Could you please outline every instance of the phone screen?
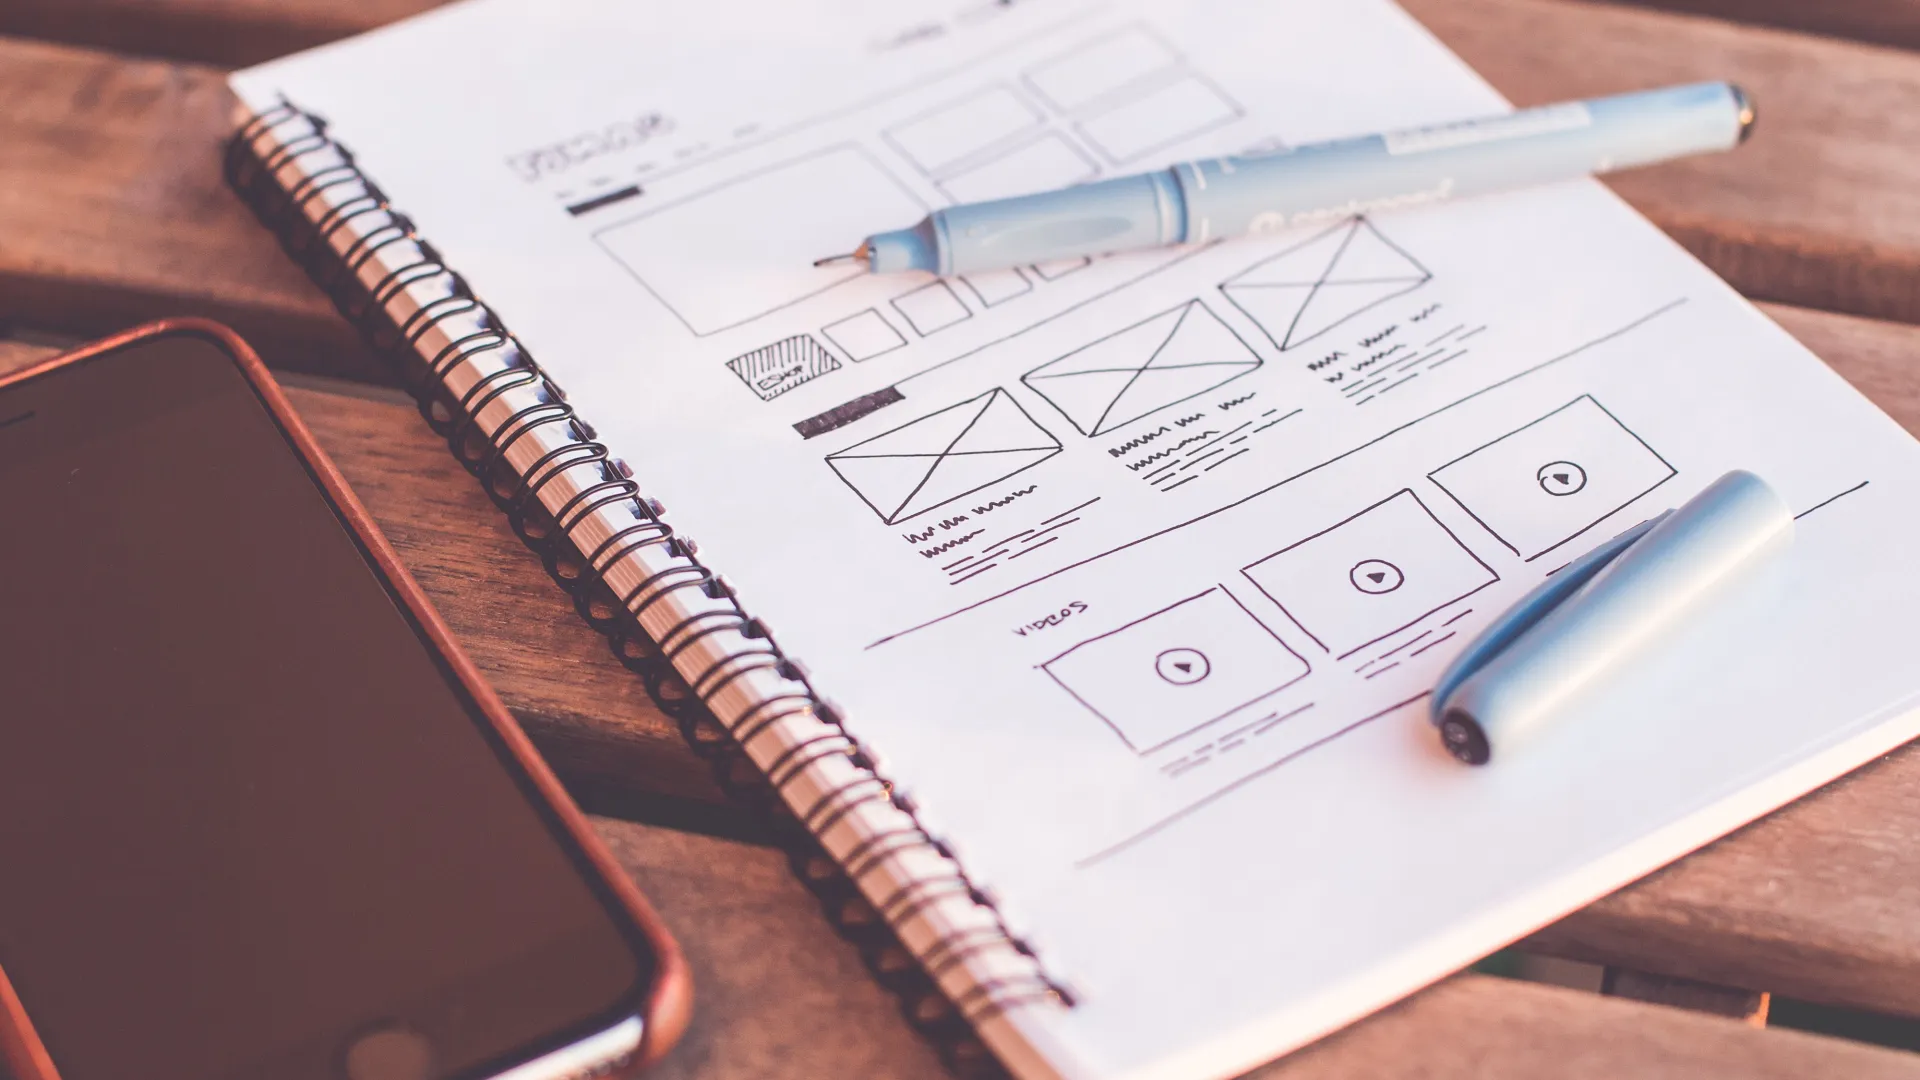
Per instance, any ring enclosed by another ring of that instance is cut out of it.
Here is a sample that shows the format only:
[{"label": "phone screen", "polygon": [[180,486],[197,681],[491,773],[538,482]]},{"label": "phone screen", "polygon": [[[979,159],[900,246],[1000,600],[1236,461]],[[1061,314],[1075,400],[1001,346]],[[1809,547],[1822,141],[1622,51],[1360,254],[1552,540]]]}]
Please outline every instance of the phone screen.
[{"label": "phone screen", "polygon": [[517,1051],[561,1046],[638,1013],[653,975],[644,945],[468,698],[395,599],[236,363],[209,340],[180,334],[147,340],[0,391],[0,961],[64,1080],[339,1079],[353,1037],[401,1024],[432,1045],[432,1076],[486,1075]]}]

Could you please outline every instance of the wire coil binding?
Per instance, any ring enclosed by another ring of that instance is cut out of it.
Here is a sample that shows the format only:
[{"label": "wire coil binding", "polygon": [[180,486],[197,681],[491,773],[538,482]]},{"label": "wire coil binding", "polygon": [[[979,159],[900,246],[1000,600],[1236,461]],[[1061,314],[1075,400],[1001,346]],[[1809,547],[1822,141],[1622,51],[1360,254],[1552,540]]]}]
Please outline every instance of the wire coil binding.
[{"label": "wire coil binding", "polygon": [[[897,997],[908,1022],[937,1047],[951,1072],[966,1078],[1006,1076],[972,1027],[1009,1010],[1041,1001],[1072,1005],[1071,993],[1046,975],[1032,949],[1008,928],[992,898],[968,878],[948,847],[921,827],[910,799],[892,784],[764,623],[746,612],[725,581],[699,561],[695,545],[662,520],[663,506],[649,498],[513,334],[328,133],[325,120],[284,100],[243,124],[225,148],[225,178],[366,341],[393,366],[426,421],[491,498],[589,625],[606,636],[616,658],[637,676],[729,796],[756,810],[788,853],[790,864],[838,932],[857,947],[872,976]],[[897,928],[940,902],[962,897],[992,915],[987,922],[941,938],[917,956],[904,945]],[[874,831],[836,861],[815,836],[877,803],[903,813],[906,824]],[[825,723],[832,732],[794,743],[761,769],[745,751],[755,739],[804,712]],[[758,698],[728,726],[708,702],[755,671],[779,676],[792,689]],[[937,856],[947,871],[903,880],[878,901],[867,898],[855,882],[912,853]],[[1009,950],[1023,961],[1020,975],[977,980],[950,1000],[938,981],[976,957]],[[785,797],[796,783],[829,758],[851,762],[859,771],[796,811]],[[674,555],[676,563],[617,593],[605,581],[608,570],[647,548]],[[640,622],[649,610],[690,589],[722,606],[694,612],[650,637]],[[633,519],[585,550],[573,535],[590,517],[614,507],[624,507]],[[562,438],[521,471],[508,466],[508,451],[543,429]],[[596,479],[550,509],[540,493],[580,466],[597,469]],[[688,672],[700,643],[727,632],[753,644]],[[448,379],[461,365],[491,353],[501,365],[456,395]],[[518,390],[534,399],[485,432],[478,421],[483,410]],[[390,309],[411,286],[439,281],[441,295],[398,317]],[[429,356],[422,346],[437,329],[450,339]],[[299,182],[284,187],[279,174],[297,166]],[[381,275],[369,286],[362,272],[377,263]]]}]

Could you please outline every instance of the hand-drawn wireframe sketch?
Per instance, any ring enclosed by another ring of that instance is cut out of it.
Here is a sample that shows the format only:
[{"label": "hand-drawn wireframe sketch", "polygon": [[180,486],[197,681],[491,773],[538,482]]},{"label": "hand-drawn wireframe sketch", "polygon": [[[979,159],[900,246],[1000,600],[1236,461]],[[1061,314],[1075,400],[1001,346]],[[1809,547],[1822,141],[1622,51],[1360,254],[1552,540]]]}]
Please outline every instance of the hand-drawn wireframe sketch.
[{"label": "hand-drawn wireframe sketch", "polygon": [[909,324],[917,334],[924,337],[969,318],[971,313],[944,280],[937,279],[891,300],[892,305]]},{"label": "hand-drawn wireframe sketch", "polygon": [[1006,565],[1057,542],[1061,537],[1062,531],[1082,521],[1087,510],[1101,501],[1101,497],[1096,497],[1037,521],[1030,527],[996,539],[983,542],[969,553],[941,566],[952,584],[959,584],[981,575],[1001,565]]},{"label": "hand-drawn wireframe sketch", "polygon": [[750,352],[727,362],[726,366],[762,400],[771,400],[817,377],[839,369],[841,365],[833,355],[810,336],[802,334],[794,336]]},{"label": "hand-drawn wireframe sketch", "polygon": [[1356,216],[1285,251],[1257,263],[1219,285],[1226,298],[1258,324],[1273,344],[1283,351],[1304,344],[1377,305],[1417,289],[1433,278],[1431,272],[1380,233],[1370,220]]},{"label": "hand-drawn wireframe sketch", "polygon": [[1411,490],[1405,489],[1326,529],[1244,567],[1243,574],[1324,649],[1343,658],[1499,580],[1498,575],[1441,523]]},{"label": "hand-drawn wireframe sketch", "polygon": [[691,196],[594,232],[595,240],[698,337],[712,334],[750,321],[867,274],[860,266],[812,267],[819,254],[873,228],[876,222],[912,223],[931,209],[893,176],[866,149],[848,143],[827,148],[753,173],[731,178]]},{"label": "hand-drawn wireframe sketch", "polygon": [[1029,268],[1045,281],[1053,281],[1072,273],[1084,269],[1092,264],[1092,258],[1087,255],[1074,259],[1058,260],[1035,264]]},{"label": "hand-drawn wireframe sketch", "polygon": [[989,271],[965,275],[959,278],[981,303],[983,307],[991,307],[1032,291],[1034,285],[1016,267],[1007,270]]},{"label": "hand-drawn wireframe sketch", "polygon": [[1125,164],[1230,124],[1246,115],[1243,109],[1217,86],[1198,74],[1189,74],[1122,100],[1103,104],[1099,110],[1076,123],[1080,135],[1114,165]]},{"label": "hand-drawn wireframe sketch", "polygon": [[1066,650],[1040,666],[1068,693],[1107,724],[1137,753],[1145,754],[1282,691],[1310,673],[1309,665],[1222,587],[1216,587]]},{"label": "hand-drawn wireframe sketch", "polygon": [[980,202],[1069,186],[1096,177],[1101,167],[1060,132],[1048,131],[1041,135],[973,164],[937,182],[937,186],[956,203]]},{"label": "hand-drawn wireframe sketch", "polygon": [[984,394],[920,418],[826,457],[827,464],[886,524],[896,524],[1003,481],[1063,452],[1060,442],[1031,418],[1011,395],[997,387]]},{"label": "hand-drawn wireframe sketch", "polygon": [[1045,116],[1010,86],[993,86],[940,105],[882,131],[882,138],[930,177],[938,177],[975,155],[1045,124]]},{"label": "hand-drawn wireframe sketch", "polygon": [[823,327],[823,334],[856,362],[868,360],[906,345],[907,339],[873,307]]},{"label": "hand-drawn wireframe sketch", "polygon": [[1084,435],[1099,436],[1161,409],[1214,389],[1259,368],[1263,360],[1202,302],[1193,300],[1112,334],[1024,374],[1022,381],[1056,408]]},{"label": "hand-drawn wireframe sketch", "polygon": [[1103,98],[1178,67],[1183,61],[1173,48],[1144,26],[1135,25],[1086,41],[1025,71],[1024,80],[1045,101],[1060,113],[1072,113]]},{"label": "hand-drawn wireframe sketch", "polygon": [[1428,474],[1433,481],[1510,550],[1530,562],[1590,530],[1678,474],[1672,466],[1590,395],[1584,395],[1546,416],[1474,450]]}]

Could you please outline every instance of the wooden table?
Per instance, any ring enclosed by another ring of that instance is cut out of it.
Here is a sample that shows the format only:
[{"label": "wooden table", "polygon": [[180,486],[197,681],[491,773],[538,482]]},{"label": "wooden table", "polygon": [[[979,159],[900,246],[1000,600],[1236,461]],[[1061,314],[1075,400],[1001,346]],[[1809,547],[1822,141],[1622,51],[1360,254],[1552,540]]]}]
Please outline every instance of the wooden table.
[{"label": "wooden table", "polygon": [[[0,366],[14,366],[69,341],[165,314],[208,314],[237,326],[286,377],[301,410],[495,685],[595,819],[603,835],[680,935],[696,971],[698,1019],[662,1076],[937,1077],[941,1070],[743,813],[728,807],[670,724],[584,625],[338,317],[219,182],[215,151],[229,128],[225,68],[339,37],[433,5],[431,0],[5,0],[0,12]],[[1909,747],[1567,918],[1523,943],[1528,950],[1609,965],[1613,997],[1464,973],[1255,1074],[1264,1077],[1920,1076],[1920,1056],[1744,1022],[1765,994],[1920,1018],[1920,749]],[[1680,163],[1618,178],[1616,189],[1805,342],[1912,432],[1920,428],[1920,199],[1920,53],[1920,0],[1652,0],[1632,8],[1565,0],[1404,0],[1413,12],[1519,105],[1711,76],[1738,78],[1762,103],[1761,135],[1739,155]]]}]

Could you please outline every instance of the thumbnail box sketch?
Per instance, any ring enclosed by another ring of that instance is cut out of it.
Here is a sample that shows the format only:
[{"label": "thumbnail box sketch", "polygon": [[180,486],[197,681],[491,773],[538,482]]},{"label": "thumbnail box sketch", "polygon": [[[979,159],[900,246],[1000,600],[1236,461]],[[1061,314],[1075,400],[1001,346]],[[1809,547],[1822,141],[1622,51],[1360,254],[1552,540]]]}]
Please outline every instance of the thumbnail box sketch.
[{"label": "thumbnail box sketch", "polygon": [[930,209],[864,149],[852,144],[830,147],[744,176],[732,177],[698,193],[597,231],[593,238],[696,336],[705,336],[743,324],[867,274],[860,266],[813,267],[822,252],[844,248],[847,236],[870,232],[874,222],[916,222]]},{"label": "thumbnail box sketch", "polygon": [[937,186],[955,203],[980,202],[1066,187],[1094,178],[1099,172],[1099,166],[1059,132],[1049,131],[938,181]]},{"label": "thumbnail box sketch", "polygon": [[1075,124],[1081,136],[1113,164],[1125,164],[1232,123],[1244,115],[1241,107],[1210,81],[1196,74],[1189,74],[1103,108]]},{"label": "thumbnail box sketch", "polygon": [[892,299],[891,304],[919,336],[926,336],[970,318],[971,314],[944,279],[937,279]]},{"label": "thumbnail box sketch", "polygon": [[1024,77],[1028,85],[1057,112],[1072,113],[1120,91],[1133,87],[1179,68],[1183,62],[1179,54],[1146,27],[1135,25],[1082,43],[1027,70]]},{"label": "thumbnail box sketch", "polygon": [[908,341],[876,309],[868,308],[860,313],[844,318],[824,327],[822,332],[855,362],[865,361],[906,345]]},{"label": "thumbnail box sketch", "polygon": [[1144,754],[1289,687],[1309,674],[1309,665],[1223,588],[1216,587],[1067,650],[1040,666],[1077,701],[1109,725],[1132,750]]},{"label": "thumbnail box sketch", "polygon": [[1062,452],[1061,443],[1031,418],[1013,397],[997,387],[984,394],[920,418],[825,457],[827,465],[887,524],[896,524],[1006,480]]},{"label": "thumbnail box sketch", "polygon": [[1044,125],[1046,116],[1008,86],[993,86],[943,104],[882,131],[882,138],[931,178],[941,177],[955,166],[996,145]]},{"label": "thumbnail box sketch", "polygon": [[1245,567],[1242,573],[1324,649],[1342,658],[1498,581],[1498,576],[1442,524],[1411,490],[1403,490],[1353,516]]},{"label": "thumbnail box sketch", "polygon": [[817,377],[839,369],[841,365],[834,356],[810,336],[803,333],[753,351],[728,361],[726,366],[762,400],[771,400]]},{"label": "thumbnail box sketch", "polygon": [[1356,216],[1285,251],[1257,263],[1219,285],[1225,297],[1255,322],[1278,349],[1285,351],[1312,340],[1380,304],[1417,289],[1430,280],[1433,275],[1413,257],[1387,239],[1368,219]]},{"label": "thumbnail box sketch", "polygon": [[1479,448],[1432,472],[1430,478],[1509,549],[1529,562],[1578,537],[1675,476],[1677,471],[1590,395],[1584,395],[1548,415]]},{"label": "thumbnail box sketch", "polygon": [[1100,436],[1159,410],[1214,389],[1259,368],[1263,363],[1256,353],[1202,303],[1194,300],[1118,331],[1026,373],[1021,381],[1048,401],[1084,435]]}]

